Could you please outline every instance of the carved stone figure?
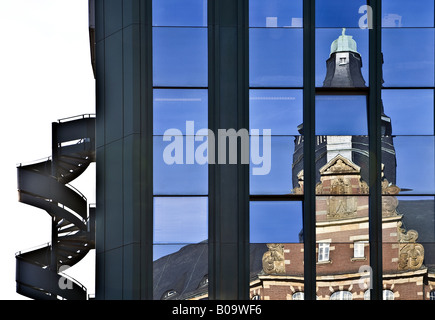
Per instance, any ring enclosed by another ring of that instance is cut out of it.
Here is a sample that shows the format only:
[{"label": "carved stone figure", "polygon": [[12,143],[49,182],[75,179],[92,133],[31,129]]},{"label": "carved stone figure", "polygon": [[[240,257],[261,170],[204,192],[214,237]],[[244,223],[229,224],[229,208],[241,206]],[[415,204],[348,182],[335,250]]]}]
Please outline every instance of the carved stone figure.
[{"label": "carved stone figure", "polygon": [[262,260],[263,266],[263,271],[267,274],[285,274],[284,248],[284,244],[266,244],[269,249],[263,256]]},{"label": "carved stone figure", "polygon": [[410,230],[406,232],[404,228],[403,229],[401,220],[398,224],[398,236],[400,244],[399,253],[398,270],[415,270],[419,269],[422,265],[424,260],[424,247],[420,244],[416,243],[418,236],[418,232],[414,230]]}]

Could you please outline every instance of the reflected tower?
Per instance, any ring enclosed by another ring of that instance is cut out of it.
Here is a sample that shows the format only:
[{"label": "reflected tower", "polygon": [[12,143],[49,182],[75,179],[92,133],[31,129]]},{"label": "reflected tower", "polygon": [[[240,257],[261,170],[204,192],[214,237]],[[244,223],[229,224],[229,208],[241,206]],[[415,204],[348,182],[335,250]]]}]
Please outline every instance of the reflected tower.
[{"label": "reflected tower", "polygon": [[[360,54],[357,50],[357,44],[353,37],[346,34],[346,30],[344,27],[341,35],[335,40],[331,44],[329,57],[326,61],[326,75],[323,84],[323,88],[345,88],[346,94],[361,95],[367,95],[367,87],[361,71],[362,67],[362,59]],[[332,159],[339,154],[356,164],[361,168],[361,176],[364,181],[368,182],[369,172],[369,140],[367,135],[351,136],[332,136],[320,135],[316,137],[316,181],[320,182],[320,169]],[[384,108],[382,105],[382,125],[381,130],[383,174],[383,177],[393,184],[396,184],[396,155],[392,135],[392,130],[391,119],[384,112]],[[303,124],[298,126],[298,132],[302,135],[295,138],[295,147],[293,155],[292,176],[293,189],[299,187],[299,181],[303,167]],[[343,118],[350,117],[353,114],[343,114]],[[366,114],[368,120],[368,103]],[[348,90],[353,88],[356,90]],[[330,93],[335,95],[338,93]]]}]

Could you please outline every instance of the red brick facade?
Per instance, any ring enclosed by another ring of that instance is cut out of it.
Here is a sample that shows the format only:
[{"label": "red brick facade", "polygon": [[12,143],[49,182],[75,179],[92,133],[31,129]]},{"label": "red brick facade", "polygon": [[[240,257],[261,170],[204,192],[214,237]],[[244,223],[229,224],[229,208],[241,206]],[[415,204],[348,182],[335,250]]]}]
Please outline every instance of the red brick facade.
[{"label": "red brick facade", "polygon": [[[317,256],[320,261],[317,262],[317,299],[330,299],[335,292],[340,298],[344,295],[354,300],[368,299],[369,274],[370,269],[369,250],[368,188],[366,183],[361,180],[360,168],[339,154],[320,170],[321,180],[316,189],[318,196],[316,202],[316,230]],[[402,225],[402,217],[396,210],[398,202],[395,196],[401,189],[383,180],[383,241],[384,298],[393,299],[416,300],[429,299],[431,291],[435,289],[435,274],[429,272],[423,264],[424,250],[422,245],[417,243],[418,232],[413,230],[403,230]],[[304,289],[303,267],[304,255],[302,243],[290,243],[286,244],[268,244],[269,251],[263,256],[263,271],[251,284],[251,297],[269,300],[290,300],[300,297]],[[303,193],[303,172],[300,176],[300,187],[295,189],[295,193]]]}]

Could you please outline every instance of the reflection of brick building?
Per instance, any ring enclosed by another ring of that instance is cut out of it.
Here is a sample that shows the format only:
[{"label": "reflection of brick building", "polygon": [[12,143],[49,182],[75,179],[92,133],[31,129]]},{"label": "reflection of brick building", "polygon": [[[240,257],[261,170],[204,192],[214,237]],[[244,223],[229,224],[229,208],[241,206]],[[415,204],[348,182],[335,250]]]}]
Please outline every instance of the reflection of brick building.
[{"label": "reflection of brick building", "polygon": [[[317,186],[316,216],[317,266],[317,299],[361,299],[368,298],[369,258],[368,186],[361,178],[359,167],[341,155],[338,155],[320,169],[320,182]],[[435,287],[435,273],[423,265],[424,255],[424,247],[417,242],[418,232],[414,230],[404,230],[403,225],[403,216],[397,212],[398,201],[395,195],[401,190],[384,179],[383,186],[383,260],[385,299],[429,299],[430,293]],[[297,299],[302,296],[304,283],[303,276],[303,244],[268,244],[268,250],[263,257],[263,270],[259,274],[257,280],[252,282],[251,295],[263,299]],[[303,191],[303,178],[300,174],[301,186],[293,191],[299,193]]]},{"label": "reflection of brick building", "polygon": [[[320,136],[317,140],[316,161],[317,175],[316,198],[317,286],[317,299],[367,299],[369,294],[368,287],[370,278],[369,243],[369,229],[368,144],[368,136]],[[399,201],[396,196],[401,190],[395,185],[396,177],[396,160],[390,118],[383,113],[382,118],[382,150],[383,174],[382,188],[383,196],[382,207],[384,299],[428,299],[434,294],[435,284],[435,271],[423,265],[425,254],[423,244],[417,243],[418,231],[404,229],[404,215],[397,211]],[[304,289],[303,269],[303,243],[300,244],[268,244],[268,250],[263,257],[263,269],[258,276],[258,280],[252,283],[251,296],[263,299],[301,299]],[[361,58],[354,40],[343,31],[342,35],[332,43],[330,57],[327,61],[327,72],[323,87],[364,87],[365,83],[361,71]],[[293,177],[294,193],[303,194],[302,139],[296,139],[293,168]],[[416,211],[409,207],[406,213],[409,224],[419,227],[416,217],[429,217],[428,223],[433,225],[433,201],[430,211]],[[425,236],[433,242],[434,229],[429,229]],[[431,254],[425,262],[430,266],[434,264],[433,258]],[[301,133],[303,129],[301,124],[299,128]]]},{"label": "reflection of brick building", "polygon": [[[369,256],[369,227],[368,136],[317,136],[316,165],[317,174],[316,227],[317,257],[316,280],[318,299],[348,299],[361,300],[369,298],[370,265]],[[382,191],[382,239],[384,299],[418,300],[427,299],[435,300],[435,241],[434,200],[398,200],[397,196],[401,189],[396,186],[396,160],[390,118],[382,113],[382,160],[383,164]],[[303,234],[299,243],[285,243],[251,244],[251,280],[250,295],[252,299],[271,300],[289,300],[304,299],[304,253]],[[207,277],[207,246],[199,244],[187,246],[178,252],[160,259],[154,263],[154,275],[156,282],[154,293],[156,299],[207,299],[207,288],[204,284]],[[366,86],[361,71],[361,57],[357,51],[355,41],[344,32],[331,46],[331,55],[327,62],[327,73],[323,87],[351,87]],[[293,194],[303,194],[303,140],[300,136],[295,138],[295,149],[293,155]],[[303,135],[303,126],[299,125],[299,132]],[[200,245],[202,249],[200,255],[193,253],[199,250]]]}]

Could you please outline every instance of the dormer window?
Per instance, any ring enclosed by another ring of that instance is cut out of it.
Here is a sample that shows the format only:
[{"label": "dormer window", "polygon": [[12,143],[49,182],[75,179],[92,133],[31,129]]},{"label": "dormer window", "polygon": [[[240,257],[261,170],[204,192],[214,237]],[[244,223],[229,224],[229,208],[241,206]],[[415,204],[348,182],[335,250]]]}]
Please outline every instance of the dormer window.
[{"label": "dormer window", "polygon": [[170,298],[174,296],[178,293],[174,290],[169,290],[167,291],[162,295],[161,300],[167,300],[172,299]]},{"label": "dormer window", "polygon": [[204,275],[204,276],[200,282],[198,286],[198,288],[204,287],[208,285],[208,274]]}]

